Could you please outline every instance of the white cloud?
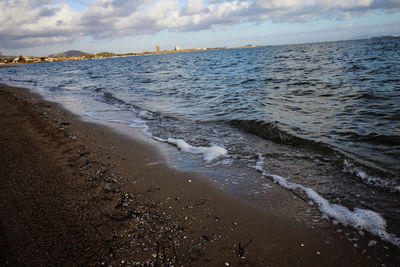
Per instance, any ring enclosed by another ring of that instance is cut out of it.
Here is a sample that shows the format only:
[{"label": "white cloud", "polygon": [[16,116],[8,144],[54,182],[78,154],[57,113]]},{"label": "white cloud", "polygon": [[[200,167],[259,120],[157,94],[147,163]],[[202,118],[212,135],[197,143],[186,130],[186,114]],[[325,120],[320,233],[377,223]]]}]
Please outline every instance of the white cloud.
[{"label": "white cloud", "polygon": [[347,19],[357,16],[364,16],[376,11],[393,12],[400,10],[400,0],[340,0],[334,1],[324,0],[189,0],[182,3],[176,0],[94,0],[90,3],[86,0],[69,0],[87,5],[87,9],[80,13],[71,9],[66,0],[0,0],[0,46],[10,48],[34,46],[45,44],[70,41],[80,36],[91,36],[95,38],[111,38],[121,36],[149,33],[154,33],[165,30],[174,31],[195,31],[236,24],[243,22],[259,22],[266,21],[295,23],[324,18],[335,19]]},{"label": "white cloud", "polygon": [[79,34],[79,28],[76,23],[80,20],[81,15],[71,10],[68,5],[50,0],[38,0],[34,1],[22,0],[7,0],[0,3],[0,47],[23,47],[40,45],[45,43],[62,42],[71,40]]},{"label": "white cloud", "polygon": [[391,12],[400,10],[400,0],[338,0],[334,1],[328,0],[254,0],[252,15],[249,20],[257,21],[269,19],[275,22],[289,22],[291,23],[302,22],[313,19],[349,19],[355,16],[363,16],[371,14],[371,12],[378,11]]},{"label": "white cloud", "polygon": [[255,6],[256,6],[264,10],[273,10],[282,9],[297,8],[302,6],[307,1],[297,0],[254,0]]},{"label": "white cloud", "polygon": [[193,15],[208,12],[208,10],[206,6],[204,5],[204,1],[202,0],[187,0],[186,4],[182,10],[182,15]]}]

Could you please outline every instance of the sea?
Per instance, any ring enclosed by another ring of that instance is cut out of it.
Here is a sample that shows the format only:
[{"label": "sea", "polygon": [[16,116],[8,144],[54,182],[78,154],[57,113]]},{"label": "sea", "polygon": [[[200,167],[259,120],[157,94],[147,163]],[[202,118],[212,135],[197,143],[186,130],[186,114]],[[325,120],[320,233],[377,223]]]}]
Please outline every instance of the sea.
[{"label": "sea", "polygon": [[140,130],[143,135],[168,148],[171,165],[177,169],[201,172],[224,191],[250,198],[267,199],[271,188],[280,187],[303,196],[321,212],[321,217],[336,223],[367,231],[392,244],[400,247],[400,38],[386,37],[372,39],[193,52],[26,65],[0,69],[0,82],[28,88],[48,100],[57,102],[82,118],[107,123],[112,127],[126,126]]}]

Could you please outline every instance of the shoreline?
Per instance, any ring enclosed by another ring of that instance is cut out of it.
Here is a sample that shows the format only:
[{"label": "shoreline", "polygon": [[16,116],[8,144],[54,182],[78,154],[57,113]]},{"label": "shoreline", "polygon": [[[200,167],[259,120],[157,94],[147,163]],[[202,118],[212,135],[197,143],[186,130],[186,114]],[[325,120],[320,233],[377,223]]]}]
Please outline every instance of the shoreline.
[{"label": "shoreline", "polygon": [[198,52],[217,51],[254,48],[266,47],[267,46],[255,45],[249,46],[230,47],[210,48],[192,48],[176,50],[165,50],[157,52],[151,52],[147,51],[122,54],[114,54],[111,56],[98,56],[98,54],[88,54],[84,56],[74,57],[45,57],[52,60],[47,60],[41,61],[40,57],[32,57],[33,59],[40,59],[38,60],[33,60],[32,62],[20,63],[8,63],[0,64],[0,68],[3,67],[9,67],[21,65],[32,64],[48,63],[57,62],[76,61],[87,60],[100,59],[115,58],[119,58],[139,56],[164,55],[168,54],[189,53]]},{"label": "shoreline", "polygon": [[[331,234],[332,230],[311,230],[288,219],[269,212],[264,212],[217,189],[198,174],[170,169],[164,164],[153,164],[163,158],[159,151],[148,144],[119,134],[104,126],[83,121],[61,108],[58,104],[45,101],[26,89],[12,87],[0,84],[1,121],[1,186],[0,263],[11,266],[44,265],[132,265],[136,264],[202,266],[231,265],[265,265],[280,266],[293,265],[316,266],[358,265],[367,266],[394,265],[399,259],[385,256],[386,251],[374,246],[364,253],[350,242]],[[397,248],[390,248],[391,252],[396,253]]]}]

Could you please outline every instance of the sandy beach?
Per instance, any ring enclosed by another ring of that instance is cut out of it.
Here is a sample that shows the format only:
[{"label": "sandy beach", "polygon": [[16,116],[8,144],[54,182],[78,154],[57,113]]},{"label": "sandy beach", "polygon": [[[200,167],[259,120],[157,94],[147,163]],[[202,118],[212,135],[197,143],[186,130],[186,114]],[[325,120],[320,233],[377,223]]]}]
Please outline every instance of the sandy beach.
[{"label": "sandy beach", "polygon": [[[0,266],[133,266],[137,265],[170,266],[358,266],[393,266],[400,262],[394,246],[381,247],[354,247],[352,243],[338,235],[334,229],[311,230],[304,225],[253,206],[237,199],[214,187],[198,174],[176,171],[163,164],[153,164],[160,162],[163,156],[154,146],[116,133],[107,127],[82,121],[55,103],[47,102],[25,89],[0,84]],[[283,190],[283,200],[289,194]]]}]

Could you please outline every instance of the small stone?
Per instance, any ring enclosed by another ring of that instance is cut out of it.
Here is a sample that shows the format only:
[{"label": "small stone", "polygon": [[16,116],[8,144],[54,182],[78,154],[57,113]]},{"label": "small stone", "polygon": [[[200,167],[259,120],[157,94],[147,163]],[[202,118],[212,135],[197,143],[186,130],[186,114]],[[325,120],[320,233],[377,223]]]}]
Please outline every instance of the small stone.
[{"label": "small stone", "polygon": [[229,263],[227,262],[225,262],[225,266],[229,266]]}]

